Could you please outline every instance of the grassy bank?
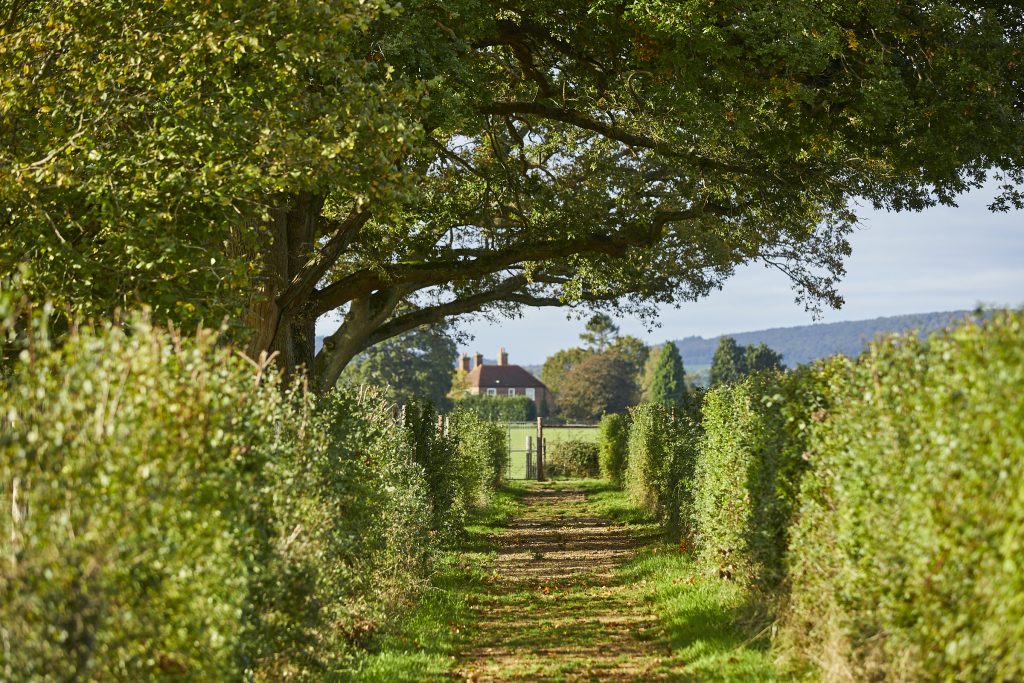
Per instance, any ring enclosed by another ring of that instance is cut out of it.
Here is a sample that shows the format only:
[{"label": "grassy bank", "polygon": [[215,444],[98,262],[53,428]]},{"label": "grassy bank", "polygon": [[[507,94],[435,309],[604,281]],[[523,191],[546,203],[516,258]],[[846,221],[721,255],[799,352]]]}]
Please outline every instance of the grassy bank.
[{"label": "grassy bank", "polygon": [[495,552],[493,544],[488,537],[495,529],[505,525],[517,512],[521,487],[509,487],[493,495],[488,508],[473,513],[467,526],[465,539],[458,547],[440,554],[436,561],[434,573],[408,617],[392,632],[381,636],[373,652],[362,658],[342,679],[359,683],[394,683],[450,680],[449,674],[457,647],[465,629],[470,627],[472,619],[471,605],[476,596],[485,590],[488,562]]}]

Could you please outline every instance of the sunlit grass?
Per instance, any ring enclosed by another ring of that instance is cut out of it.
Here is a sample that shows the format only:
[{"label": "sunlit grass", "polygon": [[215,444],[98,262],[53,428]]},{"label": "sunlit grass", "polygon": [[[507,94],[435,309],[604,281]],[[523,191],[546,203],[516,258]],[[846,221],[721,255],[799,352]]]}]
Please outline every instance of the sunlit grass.
[{"label": "sunlit grass", "polygon": [[[592,616],[599,614],[620,616],[628,640],[660,659],[655,670],[665,681],[771,682],[788,680],[776,673],[768,648],[767,632],[752,618],[745,591],[735,583],[701,574],[690,555],[660,541],[655,523],[648,516],[630,505],[626,494],[599,480],[512,482],[469,525],[464,546],[441,556],[431,586],[398,631],[380,640],[378,652],[367,657],[343,679],[371,683],[451,680],[451,671],[461,650],[481,647],[474,609],[485,605],[490,617],[486,636],[514,644],[524,654],[559,649],[546,657],[508,657],[501,662],[499,676],[522,680],[602,679],[602,671],[629,672],[632,658],[639,653],[626,648],[616,657],[614,644]],[[645,540],[647,547],[607,577],[547,585],[519,584],[511,591],[494,590],[503,583],[494,571],[495,545],[489,536],[514,518],[530,518],[538,514],[556,524],[560,517],[605,517],[629,529],[629,536]],[[531,491],[568,489],[585,492],[585,500],[553,500],[542,508],[520,506],[520,499]],[[587,653],[599,648],[607,655],[599,662],[588,662]]]},{"label": "sunlit grass", "polygon": [[494,547],[488,536],[495,528],[505,525],[517,512],[522,489],[511,487],[494,495],[487,507],[474,513],[469,522],[465,541],[459,548],[439,553],[429,585],[422,593],[417,603],[392,632],[381,637],[370,652],[353,665],[353,669],[343,672],[339,679],[356,683],[407,683],[450,680],[449,672],[464,629],[469,627],[473,617],[471,606],[476,596],[486,590],[487,564],[493,555]]}]

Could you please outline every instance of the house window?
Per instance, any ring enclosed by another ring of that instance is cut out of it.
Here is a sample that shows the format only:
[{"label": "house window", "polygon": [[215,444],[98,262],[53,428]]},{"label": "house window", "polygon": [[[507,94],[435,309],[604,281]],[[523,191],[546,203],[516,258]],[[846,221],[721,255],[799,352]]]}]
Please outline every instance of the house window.
[{"label": "house window", "polygon": [[497,389],[492,387],[487,389],[487,395],[492,396],[496,396],[497,394]]},{"label": "house window", "polygon": [[529,398],[533,400],[536,400],[536,389],[534,388],[526,388],[525,391],[525,395]]},{"label": "house window", "polygon": [[516,394],[516,389],[514,388],[509,388],[508,391],[508,395],[511,396],[515,396]]}]

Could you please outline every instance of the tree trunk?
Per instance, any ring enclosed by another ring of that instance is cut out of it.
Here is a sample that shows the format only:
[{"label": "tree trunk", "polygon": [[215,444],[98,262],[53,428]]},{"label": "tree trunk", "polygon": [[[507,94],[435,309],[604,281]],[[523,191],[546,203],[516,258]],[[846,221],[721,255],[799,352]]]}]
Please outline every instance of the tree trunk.
[{"label": "tree trunk", "polygon": [[290,208],[273,209],[262,244],[262,272],[260,278],[261,287],[249,310],[248,323],[253,333],[248,349],[249,356],[256,358],[263,352],[276,354],[276,363],[284,372],[286,381],[290,381],[297,373],[312,368],[315,348],[315,317],[303,302],[288,310],[280,308],[279,298],[295,276],[312,255],[317,240],[317,227],[324,199],[310,194],[304,194],[297,197]]}]

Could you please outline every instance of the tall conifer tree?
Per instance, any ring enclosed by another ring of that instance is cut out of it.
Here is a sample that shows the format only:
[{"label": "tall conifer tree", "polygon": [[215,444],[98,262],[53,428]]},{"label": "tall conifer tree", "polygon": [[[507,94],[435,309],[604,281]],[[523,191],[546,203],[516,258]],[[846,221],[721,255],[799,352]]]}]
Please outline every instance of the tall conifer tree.
[{"label": "tall conifer tree", "polygon": [[685,373],[682,358],[675,344],[671,341],[666,343],[659,356],[652,380],[651,391],[651,398],[653,403],[680,405],[685,403],[687,391],[685,383]]}]

